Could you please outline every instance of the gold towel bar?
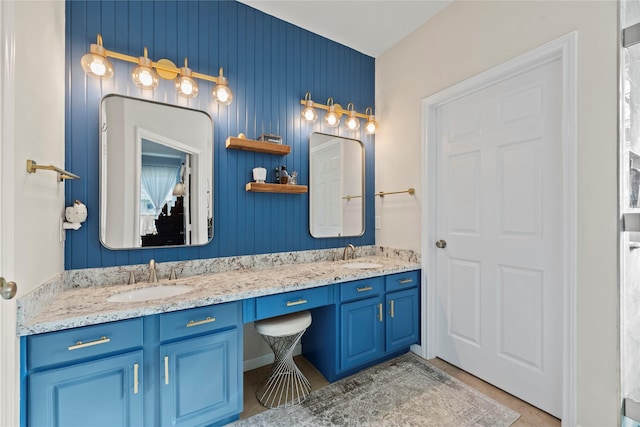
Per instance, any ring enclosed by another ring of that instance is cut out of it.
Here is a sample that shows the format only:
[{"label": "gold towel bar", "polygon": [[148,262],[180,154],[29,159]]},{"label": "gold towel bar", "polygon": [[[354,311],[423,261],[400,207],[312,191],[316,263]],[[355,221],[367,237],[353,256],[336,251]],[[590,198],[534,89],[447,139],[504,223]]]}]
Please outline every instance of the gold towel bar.
[{"label": "gold towel bar", "polygon": [[38,165],[35,161],[28,159],[26,164],[26,168],[28,173],[35,173],[38,169],[47,170],[52,170],[58,173],[58,181],[61,182],[66,179],[80,179],[80,176],[77,175],[62,169],[55,166],[51,165],[46,166]]},{"label": "gold towel bar", "polygon": [[407,193],[411,195],[415,194],[415,189],[413,188],[409,188],[409,189],[401,191],[390,192],[386,192],[380,191],[382,192],[375,193],[375,196],[383,197],[387,195],[389,195]]},{"label": "gold towel bar", "polygon": [[[376,196],[383,197],[387,195],[398,194],[407,193],[412,195],[416,193],[414,188],[409,188],[409,189],[401,191],[389,192],[384,192],[382,191],[374,194],[374,196]],[[348,201],[355,198],[361,198],[364,196],[360,195],[348,195],[343,197],[342,198],[342,199],[346,199]]]}]

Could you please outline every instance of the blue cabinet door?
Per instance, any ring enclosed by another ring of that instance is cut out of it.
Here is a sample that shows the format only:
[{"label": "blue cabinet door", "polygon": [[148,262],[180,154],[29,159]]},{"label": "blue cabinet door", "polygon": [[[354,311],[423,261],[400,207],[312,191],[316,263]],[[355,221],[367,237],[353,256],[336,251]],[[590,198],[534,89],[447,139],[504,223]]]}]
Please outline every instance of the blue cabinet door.
[{"label": "blue cabinet door", "polygon": [[418,288],[412,288],[406,290],[388,293],[386,296],[386,310],[387,314],[386,319],[386,352],[390,352],[408,347],[413,344],[417,343],[419,338],[419,321],[420,317],[418,295]]},{"label": "blue cabinet door", "polygon": [[210,425],[240,413],[242,409],[242,372],[240,368],[239,339],[238,328],[228,330],[159,346],[160,347],[161,426],[193,426]]},{"label": "blue cabinet door", "polygon": [[384,309],[382,305],[382,298],[375,297],[348,303],[341,304],[341,313],[340,358],[342,371],[357,367],[381,356],[383,349],[383,331]]},{"label": "blue cabinet door", "polygon": [[30,374],[27,387],[28,401],[27,425],[35,427],[47,426],[64,427],[97,427],[112,426],[135,427],[144,425],[143,404],[142,350],[33,374]]}]

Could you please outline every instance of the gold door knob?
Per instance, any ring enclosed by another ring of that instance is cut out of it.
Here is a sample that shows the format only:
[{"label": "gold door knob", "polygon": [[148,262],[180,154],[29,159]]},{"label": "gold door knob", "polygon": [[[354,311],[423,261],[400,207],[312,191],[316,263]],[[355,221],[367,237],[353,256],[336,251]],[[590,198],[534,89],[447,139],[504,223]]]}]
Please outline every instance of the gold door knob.
[{"label": "gold door knob", "polygon": [[442,249],[446,248],[447,244],[448,243],[444,240],[439,240],[435,242],[435,246],[438,248]]}]

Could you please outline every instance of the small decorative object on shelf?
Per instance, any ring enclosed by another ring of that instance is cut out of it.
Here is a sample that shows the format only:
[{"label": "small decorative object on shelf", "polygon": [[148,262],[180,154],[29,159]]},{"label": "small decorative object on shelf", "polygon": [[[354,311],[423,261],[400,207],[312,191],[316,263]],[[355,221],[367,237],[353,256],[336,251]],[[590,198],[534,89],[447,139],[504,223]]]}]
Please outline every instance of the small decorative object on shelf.
[{"label": "small decorative object on shelf", "polygon": [[282,184],[288,184],[289,179],[289,175],[286,169],[286,165],[284,165],[280,168],[279,179],[279,183]]},{"label": "small decorative object on shelf", "polygon": [[274,172],[274,183],[279,184],[280,182],[280,168],[277,166],[276,165]]},{"label": "small decorative object on shelf", "polygon": [[296,171],[292,171],[291,175],[290,173],[288,184],[291,185],[297,185],[297,176],[298,172]]},{"label": "small decorative object on shelf", "polygon": [[262,134],[258,137],[258,141],[269,142],[278,144],[282,144],[282,137],[278,135],[266,134]]}]

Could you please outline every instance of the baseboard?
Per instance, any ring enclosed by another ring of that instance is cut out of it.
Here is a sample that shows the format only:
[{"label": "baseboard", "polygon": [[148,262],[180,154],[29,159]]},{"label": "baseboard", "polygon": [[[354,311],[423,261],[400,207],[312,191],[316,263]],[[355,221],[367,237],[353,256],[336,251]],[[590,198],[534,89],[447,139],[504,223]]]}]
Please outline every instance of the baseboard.
[{"label": "baseboard", "polygon": [[[272,364],[274,361],[274,356],[272,352],[267,354],[256,357],[250,359],[244,360],[243,365],[243,372],[249,371],[263,366]],[[296,356],[301,354],[301,346],[299,343],[294,349],[293,355]]]}]

